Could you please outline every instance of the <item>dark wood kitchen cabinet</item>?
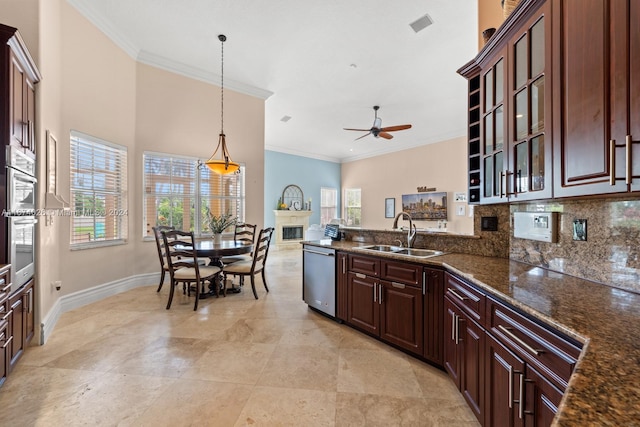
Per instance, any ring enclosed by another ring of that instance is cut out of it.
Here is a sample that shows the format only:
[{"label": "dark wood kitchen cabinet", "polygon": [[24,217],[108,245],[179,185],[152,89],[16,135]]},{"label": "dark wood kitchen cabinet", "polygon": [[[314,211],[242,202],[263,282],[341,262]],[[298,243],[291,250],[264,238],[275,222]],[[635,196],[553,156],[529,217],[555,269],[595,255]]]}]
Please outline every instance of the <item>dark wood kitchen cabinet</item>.
[{"label": "dark wood kitchen cabinet", "polygon": [[637,24],[640,20],[640,3],[636,0],[559,0],[553,2],[553,14],[562,18],[554,21],[554,33],[560,35],[554,41],[554,50],[560,53],[554,64],[555,85],[554,112],[554,140],[559,142],[555,145],[554,160],[556,173],[554,191],[556,197],[640,191],[640,90],[640,32]]},{"label": "dark wood kitchen cabinet", "polygon": [[[519,7],[492,38],[476,58],[457,71],[469,80],[469,193],[471,202],[490,203],[538,199],[552,197],[552,176],[551,111],[552,105],[551,66],[552,62],[550,2],[529,0]],[[476,94],[478,84],[481,90]]]},{"label": "dark wood kitchen cabinet", "polygon": [[0,75],[0,90],[3,95],[0,121],[2,121],[2,137],[6,145],[13,145],[34,158],[36,149],[36,106],[35,85],[40,81],[41,76],[26,46],[19,33],[15,28],[0,24],[0,38],[2,45],[0,52],[0,61],[5,70]]},{"label": "dark wood kitchen cabinet", "polygon": [[470,408],[479,421],[483,422],[485,394],[484,384],[485,362],[485,330],[483,326],[486,297],[483,293],[449,273],[445,273],[445,294],[444,307],[445,311],[444,330],[445,335],[444,354],[444,367],[462,394]]},{"label": "dark wood kitchen cabinet", "polygon": [[33,277],[17,291],[10,296],[8,300],[9,316],[8,321],[12,339],[8,347],[8,352],[10,357],[9,364],[9,373],[13,370],[29,344],[34,335],[34,322],[35,318],[34,313],[34,284],[35,280]]},{"label": "dark wood kitchen cabinet", "polygon": [[535,322],[499,301],[492,298],[487,298],[487,367],[485,379],[486,389],[486,399],[485,426],[550,426],[558,407],[581,350],[580,344]]},{"label": "dark wood kitchen cabinet", "polygon": [[341,252],[337,252],[337,257],[336,274],[337,278],[336,313],[336,318],[340,321],[347,321],[348,315],[348,284],[347,265],[348,257],[347,253]]},{"label": "dark wood kitchen cabinet", "polygon": [[423,320],[424,335],[424,351],[423,356],[427,359],[439,366],[443,366],[444,362],[444,275],[444,271],[432,268],[424,268],[423,308],[424,322]]},{"label": "dark wood kitchen cabinet", "polygon": [[9,326],[9,318],[11,314],[8,299],[11,286],[10,279],[10,265],[5,265],[0,267],[0,386],[3,384],[9,372],[10,348],[12,340],[11,332]]},{"label": "dark wood kitchen cabinet", "polygon": [[376,258],[350,254],[348,258],[348,309],[347,322],[356,328],[378,337],[384,341],[419,355],[423,353],[422,266]]}]

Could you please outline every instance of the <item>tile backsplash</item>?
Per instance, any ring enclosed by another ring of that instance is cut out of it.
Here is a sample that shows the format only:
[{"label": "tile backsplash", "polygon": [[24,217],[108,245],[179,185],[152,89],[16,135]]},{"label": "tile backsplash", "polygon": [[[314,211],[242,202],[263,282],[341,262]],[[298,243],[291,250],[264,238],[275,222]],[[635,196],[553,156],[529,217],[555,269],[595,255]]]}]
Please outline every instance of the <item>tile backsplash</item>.
[{"label": "tile backsplash", "polygon": [[[558,243],[551,243],[515,238],[510,232],[509,253],[510,259],[544,267],[556,271],[620,288],[640,292],[640,198],[625,198],[590,200],[559,200],[517,204],[510,204],[510,213],[522,211],[537,212],[558,212]],[[587,220],[586,240],[574,240],[574,220]]]}]

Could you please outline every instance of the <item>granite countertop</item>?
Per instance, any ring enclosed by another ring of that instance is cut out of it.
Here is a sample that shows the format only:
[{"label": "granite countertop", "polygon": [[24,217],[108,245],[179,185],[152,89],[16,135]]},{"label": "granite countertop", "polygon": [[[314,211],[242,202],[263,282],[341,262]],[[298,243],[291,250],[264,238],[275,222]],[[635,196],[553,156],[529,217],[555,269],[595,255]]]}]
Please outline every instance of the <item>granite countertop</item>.
[{"label": "granite countertop", "polygon": [[[560,406],[554,425],[563,426],[640,426],[640,387],[637,383],[637,372],[640,367],[640,295],[634,293],[547,270],[542,268],[506,259],[462,254],[446,254],[431,258],[409,260],[427,265],[441,266],[560,331],[584,343],[584,347]],[[339,250],[372,255],[372,253],[358,247],[364,244],[343,241],[337,242],[316,241],[303,243],[332,247]],[[378,254],[382,256],[407,261],[407,257],[388,254]]]}]

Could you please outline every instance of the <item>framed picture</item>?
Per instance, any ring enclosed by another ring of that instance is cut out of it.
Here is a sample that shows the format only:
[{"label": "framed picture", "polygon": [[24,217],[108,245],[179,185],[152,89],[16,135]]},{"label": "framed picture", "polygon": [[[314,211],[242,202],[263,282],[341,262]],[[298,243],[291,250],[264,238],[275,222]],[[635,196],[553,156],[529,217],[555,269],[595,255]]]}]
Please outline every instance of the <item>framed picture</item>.
[{"label": "framed picture", "polygon": [[430,192],[428,193],[423,193],[402,195],[402,210],[410,214],[413,220],[447,220],[447,192]]},{"label": "framed picture", "polygon": [[395,216],[395,198],[385,198],[385,218],[394,218]]},{"label": "framed picture", "polygon": [[46,154],[47,176],[47,192],[53,194],[57,194],[57,141],[48,129],[46,132],[46,137],[47,149]]}]

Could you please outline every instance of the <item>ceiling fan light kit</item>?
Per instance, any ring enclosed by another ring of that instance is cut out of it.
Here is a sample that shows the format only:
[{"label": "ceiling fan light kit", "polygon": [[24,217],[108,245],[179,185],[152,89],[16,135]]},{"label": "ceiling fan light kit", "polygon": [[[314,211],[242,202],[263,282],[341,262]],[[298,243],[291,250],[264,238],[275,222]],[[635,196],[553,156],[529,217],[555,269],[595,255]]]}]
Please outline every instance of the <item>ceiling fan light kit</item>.
[{"label": "ceiling fan light kit", "polygon": [[[226,136],[224,132],[224,43],[227,39],[226,36],[221,34],[218,37],[221,43],[221,130],[219,136],[218,144],[214,152],[208,160],[200,164],[200,166],[205,165],[213,172],[219,174],[226,174],[239,173],[240,165],[236,162],[232,161],[226,145]],[[215,158],[216,155],[221,148],[220,158]]]},{"label": "ceiling fan light kit", "polygon": [[377,112],[380,107],[378,106],[373,107],[375,115],[373,125],[370,129],[364,129],[344,128],[344,130],[367,132],[366,134],[359,137],[355,139],[356,141],[367,136],[371,134],[376,138],[381,137],[385,139],[391,139],[394,137],[388,132],[391,132],[409,129],[413,126],[410,124],[400,125],[385,127],[381,127],[382,120],[377,116]]}]

